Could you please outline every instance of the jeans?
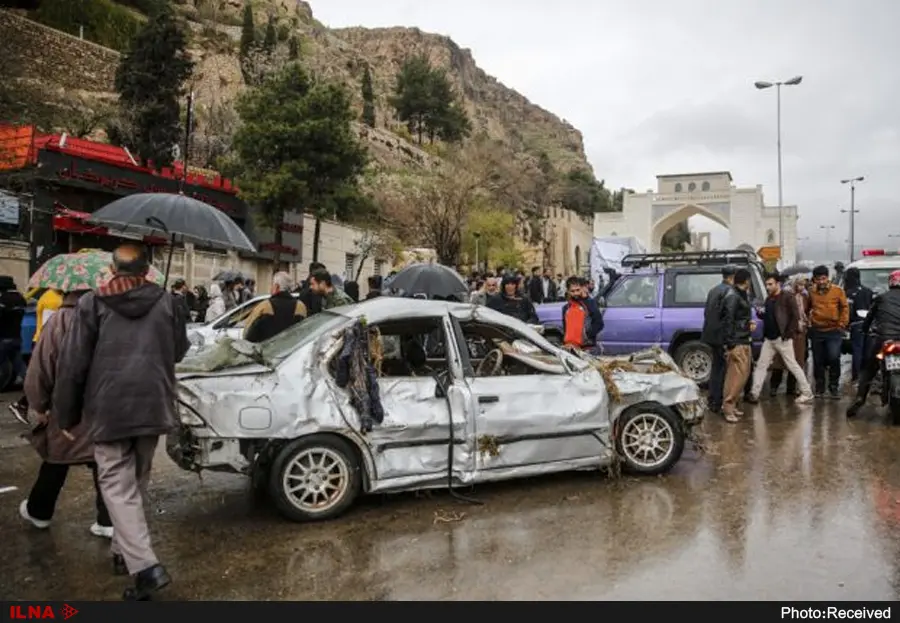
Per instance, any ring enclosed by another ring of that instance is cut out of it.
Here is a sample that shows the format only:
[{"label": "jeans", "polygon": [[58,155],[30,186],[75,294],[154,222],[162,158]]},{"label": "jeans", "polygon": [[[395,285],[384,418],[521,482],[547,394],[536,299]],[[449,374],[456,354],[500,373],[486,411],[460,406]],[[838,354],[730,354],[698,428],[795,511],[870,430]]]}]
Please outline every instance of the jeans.
[{"label": "jeans", "polygon": [[14,339],[4,339],[0,341],[0,361],[8,360],[12,363],[15,379],[24,379],[27,370],[22,356],[21,347],[21,341]]},{"label": "jeans", "polygon": [[863,364],[865,345],[865,336],[862,329],[862,322],[858,322],[851,325],[850,337],[852,349],[852,379],[857,381]]},{"label": "jeans", "polygon": [[826,369],[827,371],[827,390],[833,394],[839,394],[840,376],[840,360],[842,340],[842,332],[838,330],[828,331],[820,331],[813,329],[810,333],[812,347],[815,384],[815,390],[817,394],[823,394],[826,390]]},{"label": "jeans", "polygon": [[[54,464],[43,462],[28,498],[27,509],[30,516],[35,519],[48,521],[52,519],[60,492],[65,483],[71,465],[65,464]],[[96,464],[90,464],[96,495],[96,521],[100,526],[111,527],[112,523],[98,485],[98,474]]]},{"label": "jeans", "polygon": [[[884,341],[878,337],[873,337],[868,340],[864,340],[865,350],[863,361],[859,376],[859,381],[856,399],[857,403],[864,403],[866,400],[871,387],[872,382],[879,372],[881,366],[881,362],[877,357],[881,350]],[[889,379],[882,379],[882,382],[887,383]]]},{"label": "jeans", "polygon": [[708,405],[710,409],[717,410],[721,409],[723,401],[724,384],[726,365],[724,351],[721,346],[712,346],[712,355],[711,370],[708,385]]}]

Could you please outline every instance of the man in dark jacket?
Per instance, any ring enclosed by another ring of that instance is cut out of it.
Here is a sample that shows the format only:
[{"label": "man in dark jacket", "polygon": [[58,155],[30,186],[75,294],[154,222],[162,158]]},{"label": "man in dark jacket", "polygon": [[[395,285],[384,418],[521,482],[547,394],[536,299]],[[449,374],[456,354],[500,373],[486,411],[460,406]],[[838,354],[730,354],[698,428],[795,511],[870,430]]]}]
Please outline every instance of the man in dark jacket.
[{"label": "man in dark jacket", "polygon": [[306,308],[308,316],[316,314],[322,311],[322,297],[314,291],[310,286],[310,277],[315,273],[319,271],[328,271],[323,263],[316,262],[309,263],[309,271],[307,279],[300,284],[299,290],[299,300],[303,303]]},{"label": "man in dark jacket", "polygon": [[502,278],[501,293],[487,297],[486,306],[491,309],[516,318],[531,325],[539,323],[534,307],[527,297],[520,296],[518,292],[520,280],[517,276],[507,275]]},{"label": "man in dark jacket", "polygon": [[735,272],[733,285],[723,301],[723,312],[721,317],[723,342],[725,350],[726,366],[722,412],[725,420],[732,423],[738,421],[738,416],[743,415],[738,406],[744,393],[744,388],[750,374],[752,361],[751,336],[756,324],[752,321],[752,310],[748,295],[751,275],[747,269],[740,268]]},{"label": "man in dark jacket", "polygon": [[875,293],[870,289],[862,285],[860,271],[855,267],[849,267],[844,273],[844,289],[850,309],[849,314],[851,348],[852,346],[852,381],[857,382],[863,362],[865,335],[862,329],[864,319],[858,312],[866,312],[870,309]]},{"label": "man in dark jacket", "polygon": [[[889,289],[875,298],[867,314],[862,327],[863,335],[869,335],[870,330],[874,331],[866,342],[865,354],[855,401],[848,409],[846,413],[848,418],[855,417],[861,407],[865,404],[872,382],[879,371],[880,361],[877,357],[881,350],[886,340],[900,340],[900,270],[892,272],[889,277]],[[888,378],[883,380],[888,383]]]},{"label": "man in dark jacket", "polygon": [[25,312],[26,302],[22,294],[17,290],[15,282],[10,276],[2,275],[0,279],[0,360],[12,362],[14,376],[14,380],[24,380],[26,369],[21,352],[21,338],[22,322]]},{"label": "man in dark jacket", "polygon": [[145,280],[150,265],[142,248],[129,244],[118,247],[113,255],[113,279],[103,287],[82,297],[75,311],[71,326],[64,339],[57,365],[57,376],[52,401],[60,429],[69,438],[85,412],[98,470],[99,487],[107,504],[114,528],[112,547],[114,571],[134,577],[135,586],[125,591],[125,600],[145,600],[170,583],[170,577],[152,550],[142,494],[146,490],[152,461],[160,436],[171,432],[178,422],[175,410],[175,366],[189,349],[182,306],[162,288]]},{"label": "man in dark jacket", "polygon": [[245,340],[256,343],[265,341],[306,318],[306,306],[291,293],[292,281],[289,274],[285,272],[278,272],[273,275],[272,283],[272,289],[270,298],[257,304],[247,319],[243,336]]},{"label": "man in dark jacket", "polygon": [[712,355],[711,369],[708,387],[708,406],[711,411],[718,413],[722,408],[725,371],[726,366],[725,361],[722,321],[723,305],[725,297],[732,289],[736,270],[734,266],[727,265],[722,268],[722,282],[713,287],[708,294],[704,311],[704,322],[701,336],[701,340],[711,347]]},{"label": "man in dark jacket", "polygon": [[796,386],[801,391],[796,403],[807,404],[813,401],[812,391],[804,371],[796,360],[793,341],[800,329],[799,309],[792,293],[782,291],[779,275],[771,274],[766,277],[765,285],[768,295],[764,303],[763,322],[764,339],[760,355],[755,368],[752,385],[748,398],[748,402],[757,402],[762,387],[770,367],[777,355],[781,358],[784,366],[796,380]]}]

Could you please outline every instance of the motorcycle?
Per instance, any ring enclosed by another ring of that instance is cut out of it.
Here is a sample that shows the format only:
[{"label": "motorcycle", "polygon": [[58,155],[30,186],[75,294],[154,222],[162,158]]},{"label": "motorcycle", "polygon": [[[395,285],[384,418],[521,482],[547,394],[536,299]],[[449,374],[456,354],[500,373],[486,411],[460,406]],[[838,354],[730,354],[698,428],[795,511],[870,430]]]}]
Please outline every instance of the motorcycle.
[{"label": "motorcycle", "polygon": [[[880,362],[878,377],[873,381],[872,390],[880,391],[882,406],[887,406],[891,417],[892,424],[900,427],[900,341],[894,340],[886,340],[882,346],[881,351],[875,356]],[[860,316],[865,316],[865,312],[859,311]]]}]

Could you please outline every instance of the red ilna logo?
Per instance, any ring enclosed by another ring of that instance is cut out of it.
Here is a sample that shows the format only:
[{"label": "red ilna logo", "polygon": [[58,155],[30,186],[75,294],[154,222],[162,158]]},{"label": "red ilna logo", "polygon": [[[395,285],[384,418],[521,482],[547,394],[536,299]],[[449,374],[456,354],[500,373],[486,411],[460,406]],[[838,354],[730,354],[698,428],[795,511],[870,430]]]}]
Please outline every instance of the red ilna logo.
[{"label": "red ilna logo", "polygon": [[[37,619],[53,619],[57,618],[51,605],[12,605],[10,608],[10,619],[16,620]],[[79,612],[78,610],[65,603],[60,612],[63,619],[67,620]]]}]

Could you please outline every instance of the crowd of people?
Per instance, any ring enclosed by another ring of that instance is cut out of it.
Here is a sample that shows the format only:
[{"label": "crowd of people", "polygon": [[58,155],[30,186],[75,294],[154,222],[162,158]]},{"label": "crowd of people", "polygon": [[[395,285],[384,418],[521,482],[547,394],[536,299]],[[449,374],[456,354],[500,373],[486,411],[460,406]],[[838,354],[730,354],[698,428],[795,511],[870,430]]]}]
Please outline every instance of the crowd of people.
[{"label": "crowd of people", "polygon": [[[712,360],[708,404],[711,411],[719,413],[729,422],[737,422],[743,413],[740,409],[741,402],[758,403],[764,383],[769,375],[770,394],[774,397],[787,374],[786,391],[801,404],[808,404],[815,398],[840,399],[841,356],[845,335],[849,334],[851,357],[851,383],[857,384],[856,398],[846,414],[853,418],[864,403],[878,369],[876,357],[884,340],[900,338],[900,270],[891,274],[887,292],[877,297],[861,283],[859,270],[852,267],[832,279],[825,265],[813,268],[811,281],[803,274],[787,279],[776,273],[765,275],[766,299],[761,302],[750,301],[751,273],[748,269],[725,266],[722,271],[723,281],[707,293],[702,340],[712,349]],[[751,349],[752,335],[757,328],[753,317],[754,308],[763,325],[763,339],[759,356],[754,366]],[[806,370],[809,352],[812,356],[813,384],[809,383]],[[835,282],[842,279],[843,287]]]}]

